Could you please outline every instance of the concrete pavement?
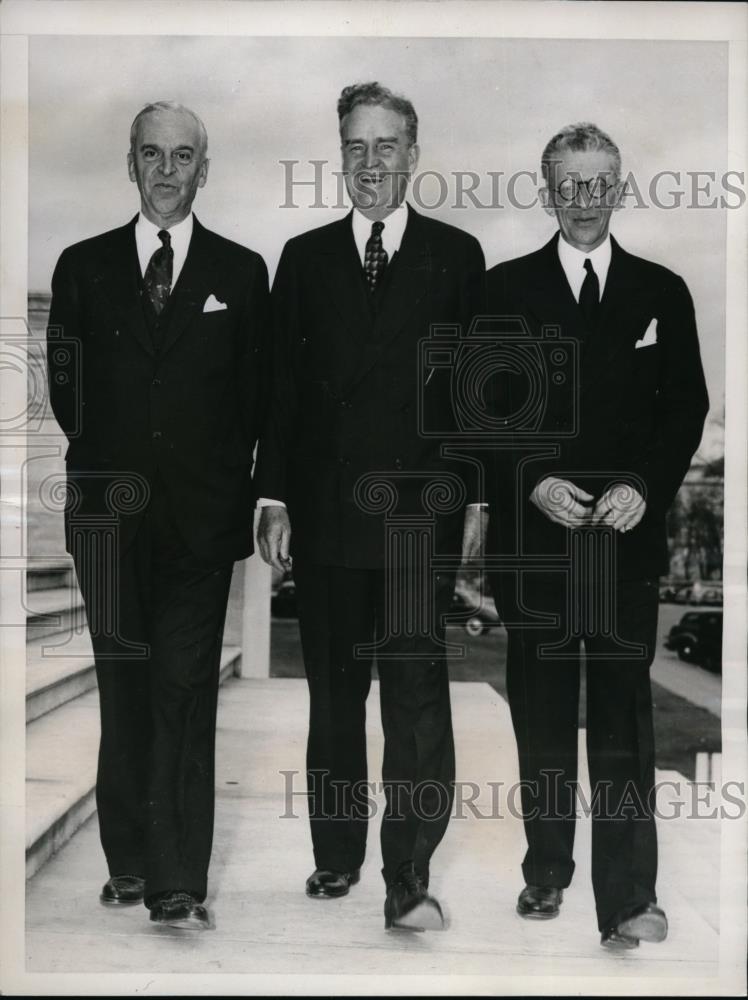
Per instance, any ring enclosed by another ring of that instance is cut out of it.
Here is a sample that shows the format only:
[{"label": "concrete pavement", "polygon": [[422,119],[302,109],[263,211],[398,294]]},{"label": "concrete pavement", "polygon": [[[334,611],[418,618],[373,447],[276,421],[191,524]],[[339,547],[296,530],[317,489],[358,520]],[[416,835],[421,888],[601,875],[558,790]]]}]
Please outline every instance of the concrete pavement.
[{"label": "concrete pavement", "polygon": [[[27,885],[27,971],[63,973],[278,973],[309,976],[331,973],[358,975],[358,992],[391,991],[379,977],[440,974],[486,976],[492,991],[507,992],[517,987],[512,977],[526,977],[524,993],[546,982],[560,992],[594,992],[602,986],[633,995],[647,979],[649,993],[713,992],[719,957],[719,820],[678,818],[660,821],[661,863],[659,895],[670,916],[671,934],[665,943],[614,956],[600,948],[589,881],[589,821],[581,819],[577,835],[577,873],[558,920],[541,924],[522,921],[514,911],[524,844],[521,824],[509,807],[507,789],[517,779],[515,750],[508,709],[502,698],[485,683],[452,684],[459,780],[478,784],[473,806],[458,810],[434,862],[433,890],[444,903],[450,925],[446,933],[403,935],[385,933],[376,819],[370,832],[369,853],[360,884],[344,900],[315,902],[304,897],[303,886],[312,864],[303,796],[289,798],[289,789],[302,793],[307,703],[305,682],[288,679],[257,681],[230,679],[220,693],[216,833],[209,902],[216,914],[217,930],[198,936],[163,930],[149,923],[142,907],[111,911],[97,904],[98,890],[106,875],[94,817]],[[371,780],[378,780],[382,748],[375,683],[369,700]],[[394,981],[407,993],[409,978]]]}]

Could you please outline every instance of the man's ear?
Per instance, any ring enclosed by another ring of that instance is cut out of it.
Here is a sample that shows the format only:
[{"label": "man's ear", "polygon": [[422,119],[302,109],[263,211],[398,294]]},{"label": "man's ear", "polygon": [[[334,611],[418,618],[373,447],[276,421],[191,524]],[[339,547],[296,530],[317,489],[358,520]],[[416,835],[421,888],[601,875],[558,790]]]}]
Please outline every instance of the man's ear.
[{"label": "man's ear", "polygon": [[210,160],[206,157],[202,162],[199,173],[198,178],[198,187],[202,187],[206,184],[208,172],[209,164]]},{"label": "man's ear", "polygon": [[539,189],[539,200],[545,212],[552,217],[556,217],[556,212],[551,202],[550,192],[547,186]]},{"label": "man's ear", "polygon": [[137,179],[135,169],[134,157],[131,149],[127,154],[127,161],[129,178],[131,182],[137,182]]},{"label": "man's ear", "polygon": [[409,168],[411,175],[415,170],[419,160],[420,152],[420,148],[417,143],[413,143],[409,148],[408,153],[408,158]]}]

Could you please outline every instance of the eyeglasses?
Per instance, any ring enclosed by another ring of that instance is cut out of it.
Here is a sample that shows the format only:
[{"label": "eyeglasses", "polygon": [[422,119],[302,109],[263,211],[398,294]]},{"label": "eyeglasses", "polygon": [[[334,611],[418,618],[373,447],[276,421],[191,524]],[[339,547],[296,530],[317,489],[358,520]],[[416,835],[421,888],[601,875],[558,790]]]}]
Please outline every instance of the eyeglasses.
[{"label": "eyeglasses", "polygon": [[601,175],[584,181],[568,177],[561,182],[558,187],[553,189],[555,194],[565,203],[571,203],[576,200],[580,188],[584,189],[588,199],[602,200],[607,194],[609,190],[616,187],[616,183],[608,183]]}]

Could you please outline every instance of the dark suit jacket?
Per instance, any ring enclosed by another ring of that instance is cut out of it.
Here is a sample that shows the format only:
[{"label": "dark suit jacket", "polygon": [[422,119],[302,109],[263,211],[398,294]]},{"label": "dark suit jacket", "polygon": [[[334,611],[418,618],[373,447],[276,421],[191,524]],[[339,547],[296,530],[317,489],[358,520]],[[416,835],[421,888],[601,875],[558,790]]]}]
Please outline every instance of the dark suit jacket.
[{"label": "dark suit jacket", "polygon": [[[204,228],[195,217],[189,252],[172,294],[159,344],[155,345],[140,295],[135,230],[136,217],[127,225],[69,247],[62,253],[54,273],[48,335],[48,357],[52,408],[69,441],[67,464],[69,482],[80,489],[80,501],[66,519],[68,548],[72,520],[110,512],[113,494],[106,491],[118,479],[136,474],[151,487],[157,475],[168,491],[180,531],[194,554],[216,565],[245,557],[252,552],[253,495],[250,472],[263,409],[263,369],[269,312],[267,271],[261,256]],[[118,504],[122,545],[130,543],[143,509],[136,500],[131,511]],[[211,294],[227,309],[204,312],[204,305]],[[61,339],[68,342],[71,351],[60,350]]]},{"label": "dark suit jacket", "polygon": [[[397,513],[423,511],[420,494],[425,485],[447,469],[464,484],[467,500],[477,500],[477,478],[468,463],[442,458],[439,438],[419,435],[419,405],[426,426],[452,425],[449,371],[441,370],[425,387],[419,404],[419,341],[429,337],[431,323],[462,324],[466,329],[483,304],[484,264],[479,242],[462,231],[409,210],[401,248],[387,267],[381,294],[373,304],[366,288],[352,230],[351,216],[291,239],[284,248],[272,292],[275,338],[273,399],[269,421],[259,448],[256,486],[258,495],[287,502],[291,519],[293,552],[319,564],[374,568],[384,565],[384,515],[362,510],[353,493],[361,476],[382,471],[394,484],[399,496]],[[446,532],[450,518],[436,518]]]},{"label": "dark suit jacket", "polygon": [[[516,552],[518,540],[524,553],[562,553],[568,550],[569,530],[550,521],[528,499],[538,481],[550,474],[569,479],[597,497],[613,482],[627,481],[644,493],[647,504],[645,516],[633,531],[616,535],[618,577],[628,578],[652,577],[668,571],[665,517],[699,444],[708,405],[692,301],[684,281],[666,268],[628,253],[613,239],[611,263],[601,303],[599,323],[594,332],[587,329],[558,258],[557,236],[535,253],[494,266],[487,274],[487,306],[489,314],[521,318],[531,336],[543,342],[543,357],[548,366],[542,395],[546,408],[536,443],[545,443],[547,456],[538,455],[525,435],[509,434],[512,452],[498,452],[492,481],[489,549]],[[527,394],[527,376],[516,372],[497,382],[497,403],[507,414],[516,413]],[[549,333],[576,344],[578,366],[555,365]],[[655,319],[656,343],[635,348]]]}]

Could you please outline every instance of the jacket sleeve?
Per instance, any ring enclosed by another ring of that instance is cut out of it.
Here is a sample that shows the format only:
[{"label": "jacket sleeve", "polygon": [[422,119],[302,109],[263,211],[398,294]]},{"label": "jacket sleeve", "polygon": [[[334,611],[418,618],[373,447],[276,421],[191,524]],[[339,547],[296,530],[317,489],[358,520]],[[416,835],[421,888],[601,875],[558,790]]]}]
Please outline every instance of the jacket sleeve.
[{"label": "jacket sleeve", "polygon": [[69,439],[80,435],[82,417],[81,406],[82,326],[80,292],[79,283],[76,278],[70,252],[66,249],[59,259],[52,276],[52,297],[46,335],[48,385],[51,407],[58,424]]},{"label": "jacket sleeve", "polygon": [[[468,334],[475,320],[484,315],[486,303],[485,270],[485,261],[483,252],[479,242],[471,237],[468,243],[461,292],[461,323],[464,337]],[[464,463],[463,480],[466,488],[467,504],[486,503],[486,453],[480,449],[473,457],[473,461]]]},{"label": "jacket sleeve", "polygon": [[260,439],[255,477],[255,495],[288,503],[288,473],[289,453],[299,410],[297,368],[297,345],[302,333],[299,317],[298,280],[293,249],[288,243],[281,256],[270,297],[271,315],[268,373],[269,379],[266,414]]},{"label": "jacket sleeve", "polygon": [[659,382],[656,401],[654,432],[632,469],[645,482],[648,504],[655,512],[664,513],[670,507],[687,472],[692,458],[700,442],[709,402],[700,353],[693,303],[688,289],[683,279],[674,276],[673,284],[664,297],[668,309],[658,319],[658,338],[661,355]]},{"label": "jacket sleeve", "polygon": [[270,311],[267,267],[261,256],[253,254],[251,267],[248,274],[242,317],[242,329],[244,336],[244,348],[240,360],[242,371],[241,391],[242,417],[244,433],[250,448],[254,449],[267,411],[269,399],[270,365],[269,351],[270,343]]}]

